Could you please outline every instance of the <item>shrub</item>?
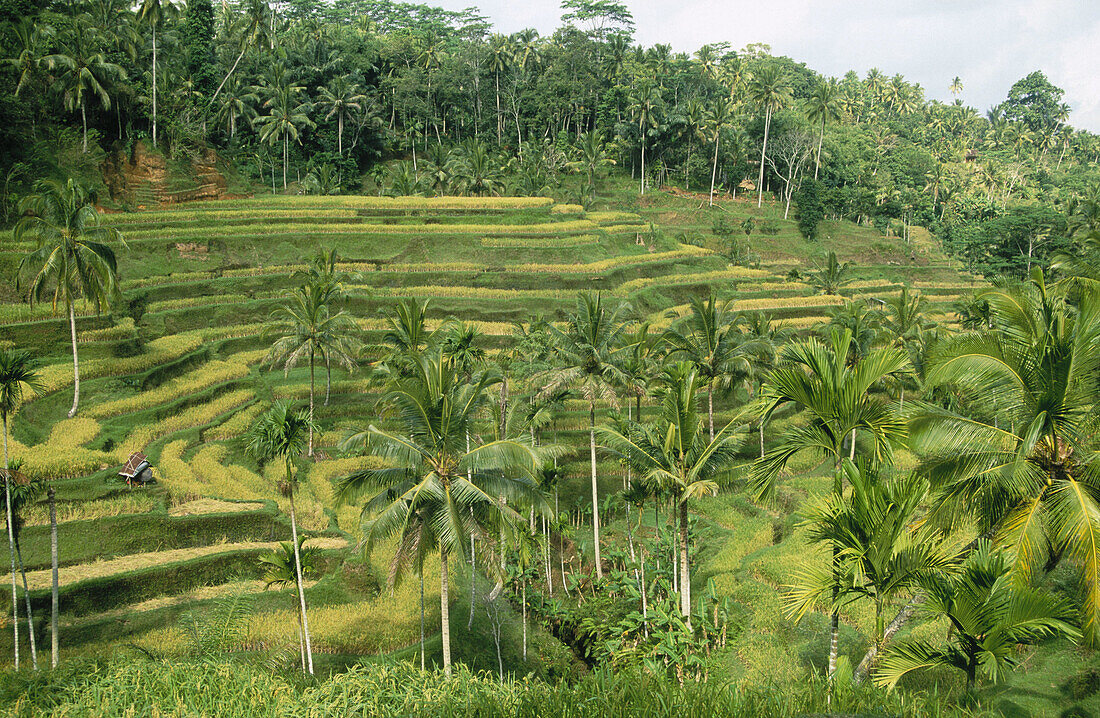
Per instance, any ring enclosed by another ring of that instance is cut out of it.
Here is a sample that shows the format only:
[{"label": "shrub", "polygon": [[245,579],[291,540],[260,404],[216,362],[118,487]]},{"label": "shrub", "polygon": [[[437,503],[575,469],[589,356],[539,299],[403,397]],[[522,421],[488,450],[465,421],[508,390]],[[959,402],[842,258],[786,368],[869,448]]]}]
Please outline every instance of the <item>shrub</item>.
[{"label": "shrub", "polygon": [[816,241],[819,223],[824,219],[824,210],[819,193],[819,184],[816,180],[806,177],[795,194],[799,231],[808,241]]},{"label": "shrub", "polygon": [[780,230],[779,225],[773,220],[767,219],[760,222],[759,229],[760,233],[770,236],[778,235]]}]

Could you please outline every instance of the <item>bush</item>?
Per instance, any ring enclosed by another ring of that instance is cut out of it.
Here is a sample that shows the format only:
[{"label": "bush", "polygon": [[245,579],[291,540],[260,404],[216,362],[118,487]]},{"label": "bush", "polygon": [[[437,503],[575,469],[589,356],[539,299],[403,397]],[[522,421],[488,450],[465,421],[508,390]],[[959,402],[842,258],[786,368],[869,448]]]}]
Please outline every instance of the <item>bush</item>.
[{"label": "bush", "polygon": [[769,236],[775,236],[779,234],[780,229],[778,223],[770,219],[762,221],[759,226],[759,233]]},{"label": "bush", "polygon": [[824,211],[819,192],[819,182],[811,178],[805,178],[795,194],[799,231],[808,241],[817,241],[818,225],[824,218]]},{"label": "bush", "polygon": [[1065,692],[1074,700],[1081,700],[1089,697],[1100,691],[1100,670],[1094,667],[1090,667],[1082,670],[1072,676],[1067,682],[1064,687]]}]

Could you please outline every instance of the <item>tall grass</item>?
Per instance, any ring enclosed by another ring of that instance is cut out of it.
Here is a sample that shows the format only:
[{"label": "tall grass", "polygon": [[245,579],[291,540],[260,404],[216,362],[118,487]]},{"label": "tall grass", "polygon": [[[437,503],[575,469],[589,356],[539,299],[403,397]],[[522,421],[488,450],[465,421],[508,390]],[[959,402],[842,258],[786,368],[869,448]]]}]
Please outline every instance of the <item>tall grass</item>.
[{"label": "tall grass", "polygon": [[934,694],[910,695],[899,692],[887,694],[873,688],[847,688],[835,691],[829,702],[823,681],[812,680],[790,685],[681,684],[642,671],[620,674],[598,671],[573,684],[552,684],[533,679],[501,682],[491,673],[473,673],[460,666],[451,678],[401,663],[385,662],[362,665],[314,682],[273,671],[269,666],[227,661],[159,661],[129,657],[106,663],[86,663],[62,672],[14,679],[7,692],[10,717],[45,716],[75,718],[118,716],[183,716],[325,718],[332,716],[416,717],[540,718],[547,715],[562,718],[690,717],[789,718],[811,714],[891,715],[899,718],[967,716],[981,711],[956,707]]}]

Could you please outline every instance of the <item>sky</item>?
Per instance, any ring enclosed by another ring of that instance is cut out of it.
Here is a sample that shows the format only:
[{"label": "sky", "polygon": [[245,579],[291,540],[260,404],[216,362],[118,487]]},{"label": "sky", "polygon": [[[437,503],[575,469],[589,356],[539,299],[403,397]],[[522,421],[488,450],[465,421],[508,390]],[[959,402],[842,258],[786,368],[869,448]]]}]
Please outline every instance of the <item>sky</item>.
[{"label": "sky", "polygon": [[[657,43],[670,44],[675,51],[694,52],[700,45],[725,41],[736,50],[750,43],[767,43],[775,55],[786,55],[823,74],[841,76],[851,68],[861,75],[874,66],[891,76],[898,73],[922,85],[929,99],[953,100],[948,86],[956,75],[963,81],[962,101],[983,111],[1004,100],[1012,83],[1037,69],[1043,71],[1053,84],[1067,91],[1063,100],[1071,106],[1070,125],[1100,133],[1100,0],[753,0],[625,0],[636,21],[635,40],[648,47]],[[532,26],[547,35],[560,25],[560,4],[554,0],[421,0],[430,4],[456,10],[474,5],[493,22],[495,31],[509,33]]]}]

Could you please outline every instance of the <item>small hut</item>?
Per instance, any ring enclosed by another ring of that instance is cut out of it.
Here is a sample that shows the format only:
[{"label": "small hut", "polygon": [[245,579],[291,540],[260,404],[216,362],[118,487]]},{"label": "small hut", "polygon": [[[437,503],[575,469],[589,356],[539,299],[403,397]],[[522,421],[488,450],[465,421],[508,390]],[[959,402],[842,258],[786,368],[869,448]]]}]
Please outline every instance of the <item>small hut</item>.
[{"label": "small hut", "polygon": [[135,485],[143,486],[150,483],[154,482],[151,465],[147,459],[146,455],[141,452],[134,452],[130,456],[123,468],[117,473],[123,477],[131,488]]}]

